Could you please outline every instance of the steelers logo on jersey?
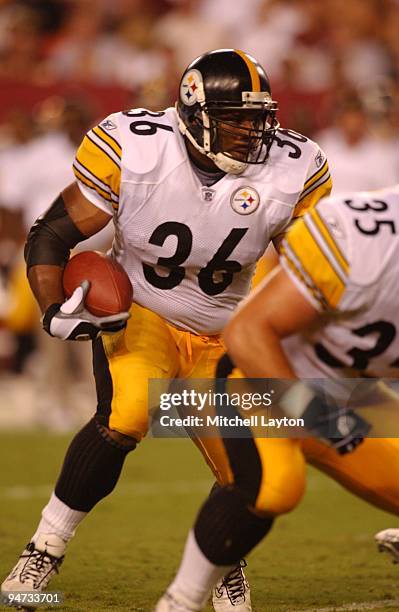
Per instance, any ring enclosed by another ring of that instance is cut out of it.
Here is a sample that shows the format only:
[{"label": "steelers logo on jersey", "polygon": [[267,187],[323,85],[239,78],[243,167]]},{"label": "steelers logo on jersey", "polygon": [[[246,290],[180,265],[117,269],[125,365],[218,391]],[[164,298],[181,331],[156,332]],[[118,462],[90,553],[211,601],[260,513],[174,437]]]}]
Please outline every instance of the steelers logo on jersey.
[{"label": "steelers logo on jersey", "polygon": [[181,83],[180,90],[180,97],[182,101],[185,105],[191,106],[198,102],[203,101],[203,82],[201,73],[198,70],[194,69],[187,72],[184,76]]},{"label": "steelers logo on jersey", "polygon": [[247,215],[253,213],[258,207],[260,202],[260,198],[258,192],[254,188],[246,186],[247,187],[242,187],[233,192],[231,196],[230,202],[232,207],[235,212],[242,215]]}]

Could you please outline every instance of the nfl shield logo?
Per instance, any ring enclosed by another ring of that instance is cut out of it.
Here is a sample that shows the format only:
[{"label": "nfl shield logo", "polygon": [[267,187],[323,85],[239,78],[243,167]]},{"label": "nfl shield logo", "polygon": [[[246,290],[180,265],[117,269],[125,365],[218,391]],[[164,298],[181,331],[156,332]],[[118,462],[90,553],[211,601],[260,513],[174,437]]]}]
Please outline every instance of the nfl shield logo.
[{"label": "nfl shield logo", "polygon": [[202,191],[202,196],[205,201],[210,202],[213,200],[215,194],[215,190],[208,188],[204,188]]}]

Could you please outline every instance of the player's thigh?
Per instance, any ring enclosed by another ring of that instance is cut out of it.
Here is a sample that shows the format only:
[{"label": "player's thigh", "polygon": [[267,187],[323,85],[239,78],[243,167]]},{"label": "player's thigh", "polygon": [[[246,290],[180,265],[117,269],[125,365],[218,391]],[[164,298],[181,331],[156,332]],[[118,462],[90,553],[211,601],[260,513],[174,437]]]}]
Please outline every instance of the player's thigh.
[{"label": "player's thigh", "polygon": [[313,438],[302,441],[303,451],[307,461],[332,477],[351,492],[382,509],[399,515],[399,440],[390,438],[368,438],[351,453],[341,456],[333,449]]},{"label": "player's thigh", "polygon": [[301,443],[299,439],[277,438],[255,438],[254,441],[259,458],[261,475],[258,492],[255,502],[255,508],[262,513],[274,515],[279,515],[293,510],[301,500],[305,489],[305,462],[301,447]]},{"label": "player's thigh", "polygon": [[299,502],[303,495],[305,487],[305,463],[299,440],[278,438],[272,439],[249,438],[235,438],[220,440],[224,448],[225,459],[228,464],[231,475],[229,482],[224,482],[220,484],[234,484],[250,505],[254,507],[259,514],[276,516],[291,511]]},{"label": "player's thigh", "polygon": [[194,440],[221,485],[235,484],[249,502],[261,514],[276,516],[293,510],[302,498],[305,488],[305,463],[299,440],[278,438],[274,439],[232,439],[224,440],[216,438],[203,438]]},{"label": "player's thigh", "polygon": [[[305,486],[305,464],[299,440],[278,438],[274,439],[247,438],[222,440],[213,430],[213,437],[201,437],[194,440],[221,485],[235,483],[259,513],[277,515],[291,511],[299,502],[303,494]],[[201,355],[189,376],[195,378],[213,378],[217,362],[225,351],[223,345],[214,342],[203,346]],[[229,378],[242,378],[242,373],[236,368]],[[198,348],[195,344],[194,355]]]},{"label": "player's thigh", "polygon": [[140,440],[146,434],[148,426],[148,378],[169,378],[175,376],[178,365],[178,358],[175,343],[164,320],[154,312],[134,304],[131,310],[131,316],[125,330],[115,334],[105,335],[95,341],[93,351],[93,360],[98,402],[97,417],[110,428]]}]

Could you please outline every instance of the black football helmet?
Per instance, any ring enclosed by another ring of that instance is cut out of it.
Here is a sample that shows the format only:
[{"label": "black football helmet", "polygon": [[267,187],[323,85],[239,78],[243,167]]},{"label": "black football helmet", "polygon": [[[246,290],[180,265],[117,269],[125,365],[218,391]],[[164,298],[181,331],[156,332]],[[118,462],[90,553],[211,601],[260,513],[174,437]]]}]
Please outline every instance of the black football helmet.
[{"label": "black football helmet", "polygon": [[243,51],[230,49],[219,49],[205,54],[193,61],[184,72],[180,85],[179,99],[176,104],[180,130],[198,151],[207,156],[223,171],[236,174],[242,173],[248,164],[261,164],[266,161],[278,124],[276,117],[277,103],[272,100],[270,84],[266,73],[256,60]]}]

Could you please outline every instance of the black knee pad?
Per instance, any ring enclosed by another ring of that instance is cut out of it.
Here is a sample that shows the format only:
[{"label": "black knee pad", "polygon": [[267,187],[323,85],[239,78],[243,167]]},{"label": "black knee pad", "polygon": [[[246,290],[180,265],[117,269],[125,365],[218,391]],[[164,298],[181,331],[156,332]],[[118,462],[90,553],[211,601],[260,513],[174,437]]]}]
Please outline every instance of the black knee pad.
[{"label": "black knee pad", "polygon": [[55,488],[55,493],[59,499],[72,509],[87,512],[100,500],[112,492],[119,478],[126,455],[136,446],[133,441],[131,448],[112,439],[105,427],[99,423],[93,417],[73,439],[66,454],[60,475]]},{"label": "black knee pad", "polygon": [[231,487],[226,487],[213,491],[199,512],[194,529],[195,536],[198,544],[203,553],[211,563],[220,566],[235,565],[258,544],[270,529],[273,523],[273,517],[258,517],[249,507],[247,501],[237,490]]}]

